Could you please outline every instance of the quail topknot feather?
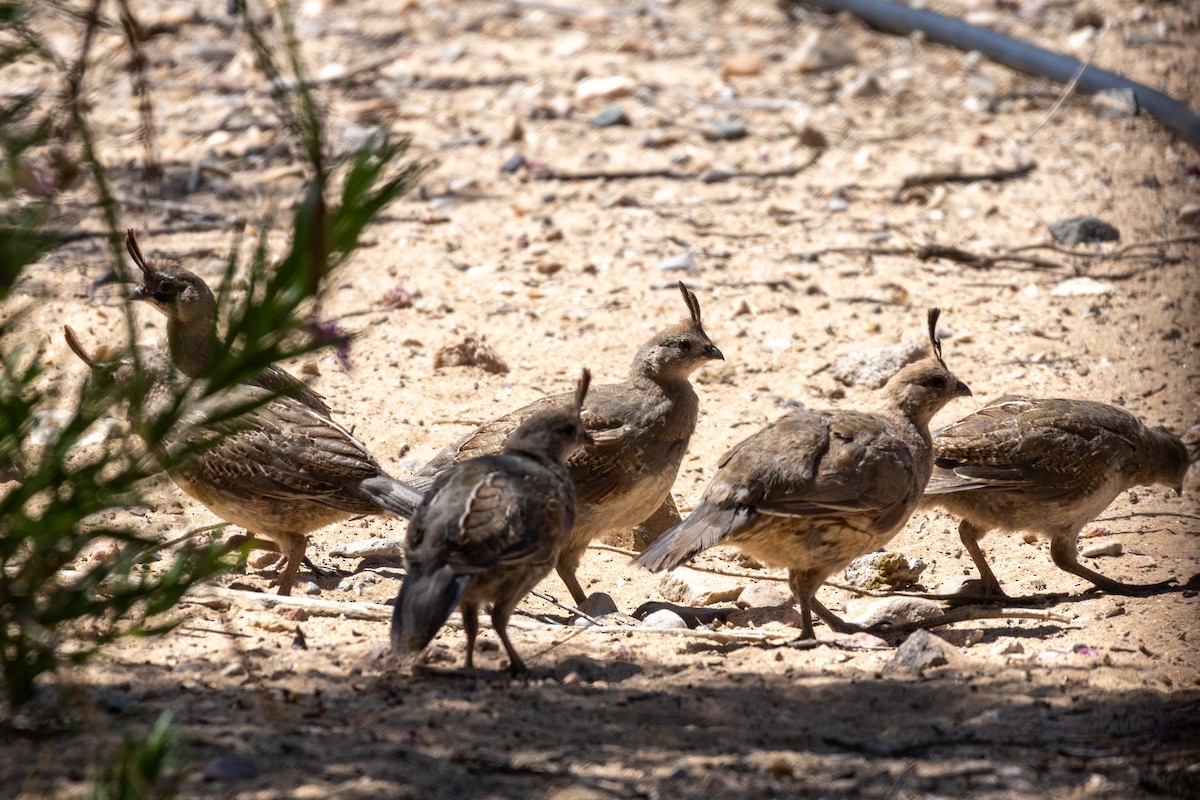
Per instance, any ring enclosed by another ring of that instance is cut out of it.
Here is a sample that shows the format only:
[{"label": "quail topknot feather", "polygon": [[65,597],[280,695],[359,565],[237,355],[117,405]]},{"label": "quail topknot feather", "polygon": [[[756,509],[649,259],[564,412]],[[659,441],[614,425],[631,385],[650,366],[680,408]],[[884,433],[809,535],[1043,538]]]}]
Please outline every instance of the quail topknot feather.
[{"label": "quail topknot feather", "polygon": [[565,461],[578,448],[592,443],[579,415],[590,383],[590,373],[584,369],[570,404],[549,406],[527,417],[507,438],[498,454],[481,456],[451,466],[440,473],[410,523],[407,540],[407,572],[395,604],[391,632],[392,647],[397,653],[410,654],[424,650],[456,606],[460,604],[466,636],[466,667],[472,667],[479,607],[490,603],[492,623],[509,657],[511,672],[518,673],[525,667],[508,638],[506,624],[516,605],[553,568],[569,536],[575,516],[575,494]]},{"label": "quail topknot feather", "polygon": [[898,371],[882,390],[882,407],[874,413],[845,410],[794,410],[735,446],[720,461],[719,468],[694,512],[654,543],[635,562],[654,571],[673,568],[716,544],[733,544],[766,564],[789,567],[789,584],[801,608],[803,638],[813,638],[812,612],[839,631],[851,628],[817,602],[813,594],[829,576],[855,558],[888,543],[917,506],[933,467],[928,421],[948,402],[971,391],[946,368],[935,333],[938,310],[932,309],[927,317],[933,354]]},{"label": "quail topknot feather", "polygon": [[[628,529],[651,520],[664,530],[679,519],[670,493],[697,422],[699,400],[689,381],[690,374],[708,361],[725,357],[704,332],[697,298],[680,281],[678,285],[690,315],[683,321],[659,331],[637,350],[626,382],[593,387],[583,412],[583,422],[595,443],[578,451],[568,462],[577,495],[577,521],[559,557],[557,571],[577,604],[587,598],[575,573],[589,542],[610,530]],[[571,402],[570,394],[547,397],[486,424],[437,454],[417,475],[429,481],[455,463],[499,451],[506,437],[534,413]]]},{"label": "quail topknot feather", "polygon": [[1128,584],[1106,577],[1078,563],[1077,541],[1081,529],[1125,490],[1137,485],[1165,484],[1179,489],[1190,464],[1184,442],[1167,430],[1147,428],[1138,418],[1119,408],[1093,401],[1006,396],[937,432],[934,442],[935,470],[926,490],[925,504],[940,506],[961,518],[958,534],[980,573],[985,595],[1005,596],[978,543],[990,530],[1031,531],[1050,538],[1052,560],[1058,567],[1112,593],[1131,594],[1156,591],[1170,585],[1171,581],[1144,585]]}]

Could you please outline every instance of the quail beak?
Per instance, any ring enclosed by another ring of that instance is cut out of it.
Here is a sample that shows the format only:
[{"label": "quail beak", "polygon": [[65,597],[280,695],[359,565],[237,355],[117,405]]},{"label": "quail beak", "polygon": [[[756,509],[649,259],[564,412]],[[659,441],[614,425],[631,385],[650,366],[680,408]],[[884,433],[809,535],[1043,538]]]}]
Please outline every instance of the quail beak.
[{"label": "quail beak", "polygon": [[148,300],[149,296],[146,291],[144,285],[139,284],[132,289],[130,293],[130,298],[134,300]]},{"label": "quail beak", "polygon": [[969,397],[974,395],[968,386],[960,380],[956,382],[955,391],[955,396],[960,397]]},{"label": "quail beak", "polygon": [[709,359],[716,360],[725,360],[722,352],[714,345],[710,343],[705,350],[705,354]]}]

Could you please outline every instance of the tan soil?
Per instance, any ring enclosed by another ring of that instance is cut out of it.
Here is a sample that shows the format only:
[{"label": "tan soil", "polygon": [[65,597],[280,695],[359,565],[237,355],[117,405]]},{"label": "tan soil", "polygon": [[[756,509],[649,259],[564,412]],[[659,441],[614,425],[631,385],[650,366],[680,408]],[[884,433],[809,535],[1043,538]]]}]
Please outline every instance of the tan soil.
[{"label": "tan soil", "polygon": [[[683,310],[670,274],[653,266],[690,246],[701,271],[683,276],[698,293],[709,332],[728,358],[697,375],[702,417],[675,491],[690,509],[726,448],[781,413],[781,402],[864,406],[871,391],[839,386],[824,369],[838,353],[921,337],[925,307],[943,306],[946,360],[982,400],[1013,391],[1109,401],[1180,432],[1200,420],[1200,246],[1165,245],[1151,262],[1096,261],[1042,252],[1068,269],[1044,272],[1013,264],[984,269],[902,255],[806,254],[834,247],[903,247],[935,242],[983,251],[1048,241],[1047,223],[1092,213],[1118,226],[1125,244],[1197,234],[1175,220],[1181,205],[1197,202],[1196,154],[1146,118],[1094,119],[1085,100],[1069,100],[1037,131],[1061,89],[939,47],[874,33],[852,19],[810,17],[791,25],[770,1],[662,3],[674,24],[663,29],[635,13],[571,17],[535,4],[355,1],[300,4],[299,27],[314,74],[386,64],[323,87],[334,132],[383,120],[391,132],[414,136],[413,156],[439,161],[417,195],[392,207],[333,286],[325,310],[357,333],[348,374],[327,354],[302,371],[383,461],[402,474],[478,423],[571,384],[582,364],[603,380],[620,380],[637,343]],[[509,681],[493,632],[485,630],[479,677],[460,675],[462,632],[448,627],[435,642],[436,675],[411,674],[381,655],[388,623],[186,603],[187,621],[170,637],[124,642],[70,677],[88,733],[39,738],[3,733],[0,785],[27,796],[81,796],[96,751],[125,729],[144,730],[167,708],[182,727],[185,795],[220,797],[879,797],[1142,797],[1154,780],[1187,797],[1200,779],[1171,772],[1197,760],[1199,691],[1195,593],[1129,599],[1083,593],[1086,584],[1053,568],[1046,543],[995,534],[984,547],[1009,593],[1069,592],[1048,608],[1071,622],[984,620],[941,630],[950,661],[914,681],[881,676],[893,650],[800,649],[643,633],[597,634],[562,628],[513,631],[534,678]],[[224,2],[144,4],[143,21],[168,24],[149,44],[161,152],[174,202],[257,221],[294,202],[301,182],[239,33],[215,24]],[[1112,22],[1096,61],[1184,99],[1200,97],[1196,11],[1187,3],[1052,3],[1035,19],[1015,20],[1011,3],[934,3],[948,12],[990,12],[1011,32],[1061,51],[1083,9]],[[26,336],[45,343],[52,376],[81,375],[58,331],[66,321],[89,343],[121,336],[116,293],[81,294],[110,261],[100,238],[64,245],[27,271],[4,312],[32,303]],[[1155,486],[1124,494],[1089,531],[1124,543],[1124,555],[1090,562],[1105,574],[1134,582],[1188,577],[1200,571],[1196,498]],[[137,116],[115,34],[102,33],[89,83],[100,146],[121,197],[137,198]],[[396,594],[400,564],[329,557],[336,544],[404,534],[401,521],[364,520],[328,528],[311,537],[310,558],[338,572],[317,580],[322,600],[383,603]],[[825,134],[831,146],[795,177],[706,183],[660,179],[562,182],[499,173],[514,152],[560,171],[793,167],[814,156],[796,136],[806,123]],[[128,205],[121,222],[139,228],[146,254],[175,255],[216,281],[231,241],[229,227],[177,232],[202,217]],[[921,583],[932,591],[974,570],[947,515],[918,513],[890,547],[930,563]],[[624,613],[659,597],[659,581],[611,550],[594,549],[580,571],[585,589],[610,593]],[[1022,158],[1038,162],[1027,178],[949,186],[928,204],[892,202],[899,180],[916,172],[1008,168]],[[597,129],[573,92],[581,76],[628,75],[648,92],[619,100],[634,126]],[[148,534],[167,535],[213,517],[165,481],[150,488],[151,513],[115,515]],[[854,48],[862,65],[811,76],[789,72],[786,58],[819,25]],[[484,335],[511,371],[432,367],[436,351]],[[722,63],[751,52],[765,57],[762,75],[730,78],[743,101],[723,107]],[[229,752],[247,755],[258,771],[254,779],[205,781],[202,768]],[[1111,295],[1063,298],[1050,292],[1074,270],[1116,283]],[[91,196],[64,195],[60,224],[100,230]],[[751,136],[737,142],[706,142],[698,128],[730,114],[744,120]],[[877,99],[839,95],[862,68],[883,84]],[[1133,47],[1123,37],[1162,21],[1170,44]],[[254,569],[222,583],[267,592],[274,572]],[[681,138],[661,151],[639,147],[641,136],[661,125]],[[711,551],[698,564],[753,573],[733,552]],[[217,166],[192,194],[180,190],[197,158]],[[21,65],[9,70],[8,89],[47,80],[43,72]],[[420,294],[412,308],[386,310],[383,296],[396,287]],[[562,621],[565,612],[531,596],[524,611]],[[62,23],[44,21],[66,55],[78,46]],[[158,336],[159,316],[139,308],[143,336]],[[995,113],[970,110],[973,96],[999,95]],[[827,586],[819,595],[836,609],[851,595]],[[956,401],[937,422],[967,414],[975,401]],[[356,573],[367,578],[361,594],[338,583]],[[246,149],[267,148],[265,164],[252,167]],[[405,76],[448,80],[409,88]],[[516,117],[526,140],[505,141]],[[849,210],[828,210],[839,187]],[[477,131],[485,143],[449,146]],[[566,597],[555,577],[542,590]]]}]

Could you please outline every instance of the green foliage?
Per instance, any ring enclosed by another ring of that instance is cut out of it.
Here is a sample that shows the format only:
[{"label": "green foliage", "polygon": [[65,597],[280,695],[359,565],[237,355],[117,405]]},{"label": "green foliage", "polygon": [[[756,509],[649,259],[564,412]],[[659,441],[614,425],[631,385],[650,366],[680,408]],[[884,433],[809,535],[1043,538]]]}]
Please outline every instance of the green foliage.
[{"label": "green foliage", "polygon": [[93,790],[93,800],[163,800],[176,796],[183,776],[176,768],[178,737],[178,728],[172,722],[170,712],[164,712],[142,742],[127,733],[115,753],[110,753],[98,767]]},{"label": "green foliage", "polygon": [[[39,678],[65,661],[79,661],[118,636],[153,634],[168,630],[179,615],[169,614],[190,587],[223,569],[220,546],[186,546],[170,554],[166,566],[149,567],[161,546],[157,540],[110,521],[117,510],[139,503],[139,485],[155,469],[146,457],[179,422],[188,407],[252,377],[271,363],[331,346],[345,347],[347,338],[317,318],[321,287],[330,271],[347,263],[366,225],[416,182],[424,167],[401,161],[407,142],[354,154],[345,164],[328,163],[319,106],[303,76],[301,53],[283,3],[276,8],[285,38],[281,46],[269,43],[245,14],[248,38],[310,172],[309,186],[292,216],[292,244],[279,261],[269,259],[265,224],[249,262],[247,291],[233,294],[241,234],[236,230],[219,299],[228,321],[221,361],[203,381],[172,381],[169,401],[150,410],[144,400],[159,376],[132,345],[93,368],[93,374],[34,459],[22,445],[55,401],[44,388],[40,351],[12,345],[9,334],[20,326],[21,314],[0,317],[0,478],[19,470],[21,480],[0,486],[0,682],[12,708],[33,696]],[[5,300],[25,266],[37,262],[63,238],[48,226],[55,222],[53,199],[61,174],[38,175],[37,164],[69,148],[78,153],[77,172],[97,195],[116,274],[127,275],[118,206],[93,136],[86,104],[69,102],[85,83],[90,30],[83,30],[84,51],[75,65],[60,64],[26,24],[27,8],[0,2],[0,41],[16,42],[3,52],[44,59],[58,72],[66,92],[68,124],[61,124],[62,105],[41,113],[32,99],[22,98],[0,112],[0,300]],[[130,763],[105,778],[104,797],[160,796],[136,793],[140,780],[152,787],[168,750],[164,734],[122,751]],[[91,428],[99,421],[130,414],[145,449],[128,440],[81,446]],[[101,540],[117,542],[117,555],[65,570],[84,552]],[[133,341],[133,317],[128,299],[124,304],[125,328]],[[94,14],[70,19],[85,28],[99,24]],[[337,205],[326,205],[334,181],[341,181]]]}]

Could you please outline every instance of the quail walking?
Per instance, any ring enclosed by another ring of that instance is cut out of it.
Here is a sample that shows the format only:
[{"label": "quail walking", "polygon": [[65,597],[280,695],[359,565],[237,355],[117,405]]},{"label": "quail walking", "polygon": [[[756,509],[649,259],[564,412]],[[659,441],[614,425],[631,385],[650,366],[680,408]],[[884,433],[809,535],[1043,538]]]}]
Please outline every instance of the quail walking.
[{"label": "quail walking", "polygon": [[[710,360],[725,358],[704,331],[697,297],[680,282],[679,287],[689,313],[684,321],[659,331],[637,350],[626,382],[594,387],[582,412],[583,422],[594,441],[567,461],[577,494],[577,521],[559,557],[557,572],[578,605],[588,598],[575,574],[590,541],[611,530],[628,529],[651,520],[660,525],[659,533],[679,519],[670,493],[697,422],[699,402],[688,376]],[[439,453],[416,475],[427,483],[454,463],[499,451],[506,437],[533,414],[571,402],[567,394],[542,399],[484,425]]]},{"label": "quail walking", "polygon": [[933,468],[929,420],[950,400],[971,394],[967,386],[947,369],[936,334],[937,308],[927,314],[932,355],[901,369],[882,389],[882,407],[874,413],[845,410],[794,410],[735,446],[720,461],[719,468],[696,509],[637,558],[635,562],[654,571],[673,568],[716,544],[731,544],[767,564],[788,567],[790,586],[800,606],[803,638],[814,638],[813,612],[838,631],[852,628],[815,600],[814,593],[829,576],[860,555],[883,546],[897,533],[916,507]]},{"label": "quail walking", "polygon": [[407,573],[395,603],[391,632],[392,649],[399,654],[421,652],[435,636],[456,605],[460,606],[466,635],[466,667],[471,669],[480,607],[490,603],[492,623],[506,651],[514,675],[526,669],[508,637],[506,625],[517,604],[551,571],[569,537],[575,517],[575,493],[566,465],[567,458],[578,448],[593,443],[579,416],[590,381],[590,373],[584,369],[570,404],[549,406],[525,418],[507,438],[498,454],[480,456],[451,466],[440,473],[410,523],[407,538]]},{"label": "quail walking", "polygon": [[[422,494],[386,473],[357,438],[331,418],[323,399],[280,368],[268,367],[252,381],[209,393],[204,379],[217,361],[211,342],[216,338],[216,300],[202,279],[177,265],[150,264],[142,256],[131,229],[126,244],[145,281],[134,290],[134,297],[151,303],[168,317],[168,348],[166,357],[149,356],[142,361],[153,377],[144,407],[149,416],[138,424],[151,424],[158,410],[169,408],[179,391],[189,392],[180,419],[151,449],[178,487],[226,521],[246,528],[254,545],[280,551],[287,560],[277,589],[280,595],[290,594],[311,531],[353,516],[388,513],[410,518]],[[75,341],[72,346],[83,360],[95,364]]]},{"label": "quail walking", "polygon": [[1030,531],[1050,539],[1052,560],[1060,569],[1080,577],[1107,592],[1126,595],[1157,592],[1173,583],[1129,584],[1108,578],[1079,563],[1077,541],[1081,529],[1124,491],[1134,486],[1160,484],[1180,489],[1189,465],[1188,453],[1180,438],[1165,430],[1148,428],[1138,418],[1119,408],[1093,401],[1006,396],[938,432],[934,441],[935,470],[926,490],[925,504],[943,507],[960,518],[959,536],[979,571],[984,595],[1006,597],[978,542],[991,530]]}]

